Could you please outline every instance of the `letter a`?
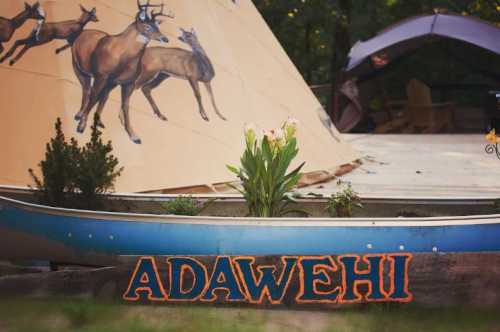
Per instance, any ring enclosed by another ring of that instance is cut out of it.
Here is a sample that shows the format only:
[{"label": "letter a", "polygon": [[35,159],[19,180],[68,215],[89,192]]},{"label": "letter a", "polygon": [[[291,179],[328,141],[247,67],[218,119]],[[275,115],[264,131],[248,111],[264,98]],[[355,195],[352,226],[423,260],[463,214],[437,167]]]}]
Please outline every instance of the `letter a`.
[{"label": "letter a", "polygon": [[241,301],[245,300],[245,296],[242,292],[239,285],[229,257],[223,256],[219,256],[216,260],[213,272],[210,278],[208,287],[200,301],[213,302],[217,298],[214,292],[217,289],[223,289],[227,290],[227,294],[225,298],[226,301]]},{"label": "letter a", "polygon": [[123,300],[135,301],[139,300],[142,294],[146,293],[148,294],[147,298],[152,301],[166,301],[166,296],[157,269],[155,261],[153,257],[142,257],[138,262],[130,280],[127,290],[123,296]]}]

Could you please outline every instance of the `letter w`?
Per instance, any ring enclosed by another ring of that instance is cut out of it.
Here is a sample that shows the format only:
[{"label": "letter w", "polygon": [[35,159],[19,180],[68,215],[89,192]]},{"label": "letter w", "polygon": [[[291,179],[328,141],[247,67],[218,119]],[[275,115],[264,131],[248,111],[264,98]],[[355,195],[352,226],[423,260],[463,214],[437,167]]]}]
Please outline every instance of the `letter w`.
[{"label": "letter w", "polygon": [[[275,277],[276,266],[261,265],[254,269],[255,258],[251,257],[238,257],[234,259],[236,268],[242,280],[249,302],[260,304],[266,295],[271,304],[280,304],[286,292],[295,268],[297,261],[297,257],[282,257],[283,270],[277,282]],[[257,271],[258,276],[255,275]]]}]

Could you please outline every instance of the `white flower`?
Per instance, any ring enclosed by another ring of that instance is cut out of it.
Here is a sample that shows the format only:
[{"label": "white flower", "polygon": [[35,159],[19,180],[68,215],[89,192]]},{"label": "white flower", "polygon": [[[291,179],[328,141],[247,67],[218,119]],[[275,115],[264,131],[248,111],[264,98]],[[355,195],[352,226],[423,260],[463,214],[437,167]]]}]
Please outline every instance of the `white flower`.
[{"label": "white flower", "polygon": [[273,129],[275,139],[278,140],[283,140],[281,139],[285,138],[285,133],[283,129],[279,128],[274,130]]},{"label": "white flower", "polygon": [[265,136],[269,142],[271,142],[275,140],[275,134],[274,130],[263,131],[263,136]]},{"label": "white flower", "polygon": [[289,117],[286,122],[286,125],[288,125],[296,127],[298,126],[299,122],[297,119]]}]

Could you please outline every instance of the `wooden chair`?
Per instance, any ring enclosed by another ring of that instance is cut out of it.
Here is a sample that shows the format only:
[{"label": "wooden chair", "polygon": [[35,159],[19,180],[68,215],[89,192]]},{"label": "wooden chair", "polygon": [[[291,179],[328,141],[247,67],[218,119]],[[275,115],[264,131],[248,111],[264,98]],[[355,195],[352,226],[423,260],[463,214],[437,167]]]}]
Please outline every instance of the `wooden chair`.
[{"label": "wooden chair", "polygon": [[454,112],[455,106],[453,102],[437,103],[432,103],[431,90],[425,84],[413,78],[406,87],[408,99],[407,110],[409,126],[408,130],[411,132],[434,133],[442,132],[444,130],[451,131],[454,127]]},{"label": "wooden chair", "polygon": [[392,133],[396,132],[411,133],[437,133],[445,131],[451,131],[454,127],[454,112],[455,106],[453,102],[437,103],[433,103],[430,89],[423,83],[415,79],[411,79],[406,88],[408,100],[405,105],[400,102],[396,103],[405,110],[400,117],[378,126],[375,131],[377,133]]}]

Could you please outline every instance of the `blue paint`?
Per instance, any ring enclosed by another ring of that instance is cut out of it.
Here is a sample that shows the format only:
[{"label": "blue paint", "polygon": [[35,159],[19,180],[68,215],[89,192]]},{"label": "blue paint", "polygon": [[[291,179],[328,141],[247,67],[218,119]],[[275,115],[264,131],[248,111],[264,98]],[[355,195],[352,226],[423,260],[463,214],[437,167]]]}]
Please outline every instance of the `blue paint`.
[{"label": "blue paint", "polygon": [[256,269],[253,268],[254,258],[236,258],[235,261],[241,274],[243,282],[248,293],[250,302],[260,303],[267,293],[270,303],[281,301],[283,297],[291,277],[293,271],[297,261],[297,258],[293,257],[284,257],[282,260],[284,264],[283,270],[279,277],[274,272],[278,269],[274,266],[261,266]]},{"label": "blue paint", "polygon": [[226,256],[217,257],[212,275],[211,275],[208,287],[202,298],[202,301],[215,301],[216,299],[215,290],[219,289],[227,291],[226,301],[241,301],[245,300],[245,296],[241,290],[234,271],[232,265],[230,258]]},{"label": "blue paint", "polygon": [[397,256],[395,255],[391,255],[390,258],[395,263],[392,270],[394,275],[393,278],[393,292],[388,296],[392,299],[398,299],[398,300],[411,298],[407,288],[409,286],[404,283],[408,281],[408,276],[405,276],[408,272],[406,267],[409,262],[410,258],[408,255],[401,255]]},{"label": "blue paint", "polygon": [[297,300],[300,302],[328,302],[335,303],[338,299],[340,291],[340,285],[335,285],[332,290],[324,291],[324,290],[320,292],[317,288],[316,284],[330,285],[331,281],[326,270],[337,271],[338,269],[334,261],[329,257],[308,257],[300,260],[300,266],[302,273],[302,279],[301,281],[302,291]]},{"label": "blue paint", "polygon": [[[393,254],[330,256],[283,256],[264,263],[255,263],[257,257],[235,256],[231,258],[225,256],[207,257],[204,262],[192,257],[169,257],[164,263],[171,272],[159,276],[153,257],[140,258],[131,277],[128,288],[123,297],[126,301],[135,301],[148,299],[152,301],[231,302],[235,301],[256,304],[282,304],[285,298],[287,303],[309,304],[314,303],[361,303],[374,301],[383,302],[410,302],[413,298],[409,290],[409,263],[413,254]],[[164,291],[163,282],[171,287],[168,294]],[[367,291],[357,286],[361,283],[369,285]],[[358,269],[361,261],[368,264],[363,270]],[[192,282],[189,287],[184,286],[190,278]],[[190,271],[191,275],[187,275],[186,271]]]},{"label": "blue paint", "polygon": [[345,287],[344,288],[343,301],[357,301],[361,297],[356,292],[356,283],[361,282],[368,283],[370,286],[370,291],[367,297],[367,300],[375,301],[384,299],[385,298],[382,287],[381,270],[381,264],[383,257],[381,256],[369,256],[365,258],[369,263],[369,268],[365,271],[358,271],[357,266],[359,260],[359,256],[345,256],[339,258],[339,260],[343,266]]},{"label": "blue paint", "polygon": [[434,246],[441,252],[463,252],[500,251],[500,224],[495,224],[452,226],[403,227],[399,226],[369,227],[354,227],[336,226],[332,223],[324,226],[289,226],[223,225],[211,224],[207,225],[183,223],[92,220],[80,217],[67,217],[33,212],[11,206],[5,206],[0,212],[0,226],[9,230],[30,234],[65,244],[76,249],[114,255],[306,255],[388,253],[399,252],[400,245],[404,245],[406,252],[418,253],[433,252]]},{"label": "blue paint", "polygon": [[129,300],[137,300],[143,297],[153,301],[163,301],[165,297],[163,287],[156,268],[154,258],[150,257],[143,257],[139,261],[130,281],[129,286],[126,292],[123,296],[124,299]]},{"label": "blue paint", "polygon": [[[192,258],[186,257],[172,257],[168,259],[170,267],[170,285],[169,299],[175,301],[193,301],[200,297],[204,289],[207,282],[206,269],[201,263]],[[183,281],[185,277],[185,271],[191,271],[187,273],[192,273],[192,277],[193,281],[191,289],[183,289]]]}]

